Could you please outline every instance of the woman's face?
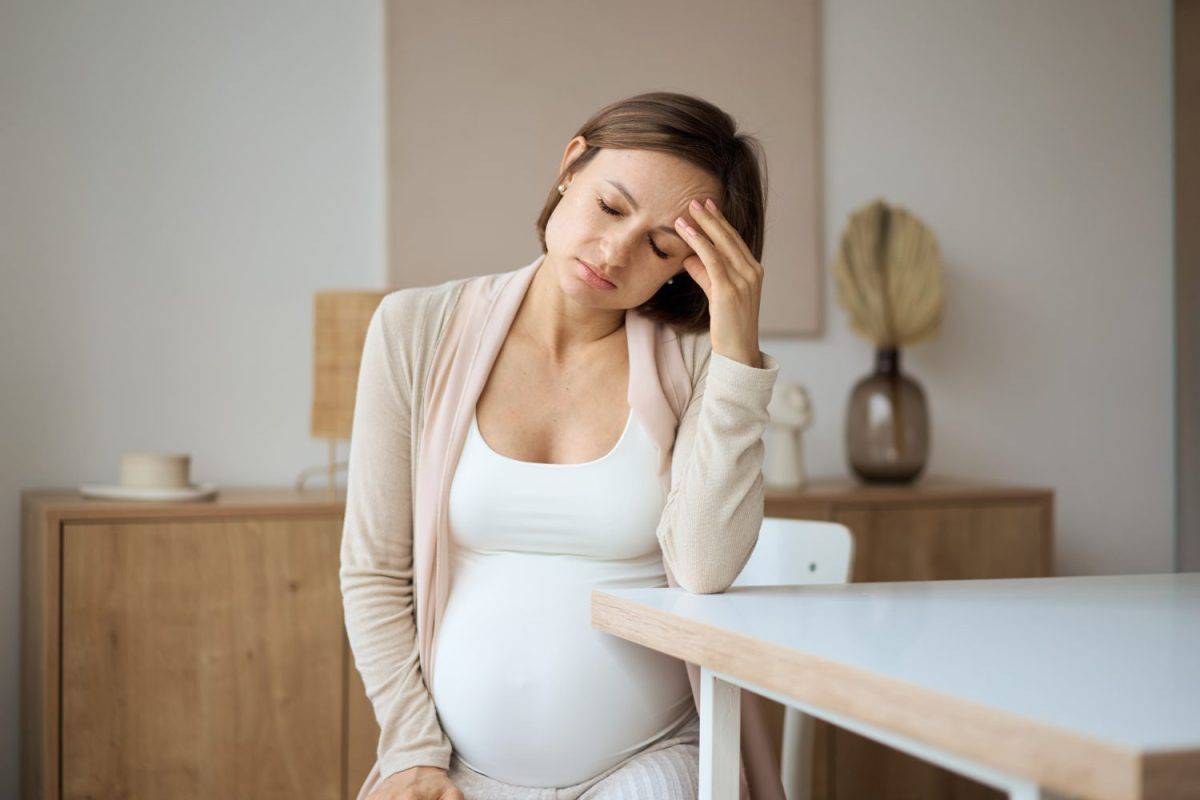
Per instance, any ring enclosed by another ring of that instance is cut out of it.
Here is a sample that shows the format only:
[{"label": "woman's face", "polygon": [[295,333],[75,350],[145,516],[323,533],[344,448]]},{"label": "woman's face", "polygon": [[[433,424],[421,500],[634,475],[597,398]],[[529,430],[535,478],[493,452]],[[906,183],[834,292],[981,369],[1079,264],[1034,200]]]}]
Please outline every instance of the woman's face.
[{"label": "woman's face", "polygon": [[[675,219],[681,216],[694,227],[698,227],[688,211],[690,200],[710,197],[719,203],[720,189],[718,181],[705,171],[672,155],[655,151],[603,148],[572,177],[546,225],[547,258],[563,291],[584,306],[611,309],[630,309],[647,302],[669,278],[688,279],[681,263],[695,251],[676,233]],[[587,147],[583,139],[577,136],[568,146],[563,165],[569,164]],[[590,280],[581,261],[592,267],[608,284]]]}]

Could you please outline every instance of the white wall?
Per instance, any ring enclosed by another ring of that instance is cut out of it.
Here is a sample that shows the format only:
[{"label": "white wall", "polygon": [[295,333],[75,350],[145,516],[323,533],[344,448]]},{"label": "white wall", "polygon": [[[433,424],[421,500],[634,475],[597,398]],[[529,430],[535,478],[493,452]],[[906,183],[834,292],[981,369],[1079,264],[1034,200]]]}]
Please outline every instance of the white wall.
[{"label": "white wall", "polygon": [[194,478],[224,484],[289,484],[302,467],[325,462],[325,446],[309,438],[313,292],[319,288],[383,286],[382,19],[378,3],[204,2],[2,2],[0,17],[0,414],[0,760],[0,798],[17,796],[19,489],[116,481],[119,455],[125,449],[160,448],[192,452]]},{"label": "white wall", "polygon": [[[924,384],[931,405],[932,451],[928,473],[1052,486],[1056,493],[1056,558],[1062,574],[1171,571],[1173,554],[1171,74],[1169,3],[1114,0],[967,2],[929,0],[830,2],[825,6],[825,89],[826,253],[833,254],[849,212],[879,196],[912,209],[932,227],[944,252],[947,304],[941,337],[903,352],[904,366]],[[783,364],[780,380],[799,380],[811,391],[818,419],[807,448],[810,474],[845,473],[842,422],[854,380],[871,370],[872,348],[851,332],[826,275],[828,333],[821,340],[764,343]]]},{"label": "white wall", "polygon": [[[225,484],[287,484],[302,466],[322,462],[325,449],[308,438],[312,292],[318,288],[383,285],[381,13],[373,2],[297,6],[289,3],[47,3],[2,1],[0,15],[0,420],[0,720],[0,797],[16,794],[19,489],[115,480],[120,451],[148,446],[192,451],[195,478]],[[825,11],[826,253],[832,253],[847,213],[880,194],[919,213],[938,233],[946,259],[948,303],[943,335],[904,354],[930,396],[934,430],[930,472],[1051,485],[1057,489],[1058,560],[1063,573],[1167,571],[1172,553],[1171,292],[1169,4],[1160,2],[829,2]],[[842,416],[851,384],[871,367],[871,347],[851,334],[826,282],[828,333],[820,340],[763,343],[783,364],[783,380],[802,380],[813,394],[818,416],[807,449],[812,474],[843,473]]]}]

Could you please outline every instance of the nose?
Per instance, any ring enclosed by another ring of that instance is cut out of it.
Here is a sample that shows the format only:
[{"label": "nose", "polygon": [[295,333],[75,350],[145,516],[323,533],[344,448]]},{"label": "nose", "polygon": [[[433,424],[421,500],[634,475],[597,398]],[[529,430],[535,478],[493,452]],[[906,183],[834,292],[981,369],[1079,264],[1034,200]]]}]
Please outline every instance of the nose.
[{"label": "nose", "polygon": [[622,232],[613,230],[604,238],[601,244],[601,248],[606,265],[610,267],[614,265],[624,265],[630,263],[632,250],[636,245],[635,233],[631,231]]}]

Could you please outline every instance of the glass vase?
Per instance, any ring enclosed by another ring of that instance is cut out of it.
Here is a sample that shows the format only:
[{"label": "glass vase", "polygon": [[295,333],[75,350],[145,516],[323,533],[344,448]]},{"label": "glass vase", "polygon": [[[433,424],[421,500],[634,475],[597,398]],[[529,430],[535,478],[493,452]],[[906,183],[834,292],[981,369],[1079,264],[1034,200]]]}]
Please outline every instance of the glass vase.
[{"label": "glass vase", "polygon": [[914,480],[925,468],[929,446],[929,421],[925,393],[918,383],[900,370],[900,350],[893,347],[877,348],[875,370],[855,384],[850,397],[845,433],[850,468],[861,479],[868,482],[905,483]]}]

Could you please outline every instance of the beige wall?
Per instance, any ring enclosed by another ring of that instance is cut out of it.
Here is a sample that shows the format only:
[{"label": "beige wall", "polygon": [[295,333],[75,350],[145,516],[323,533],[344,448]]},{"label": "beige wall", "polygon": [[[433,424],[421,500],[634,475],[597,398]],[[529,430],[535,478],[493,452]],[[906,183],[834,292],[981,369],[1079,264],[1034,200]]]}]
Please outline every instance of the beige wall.
[{"label": "beige wall", "polygon": [[[830,2],[825,6],[825,149],[827,241],[833,246],[849,211],[880,193],[922,215],[939,237],[946,265],[947,309],[940,340],[917,345],[905,354],[905,366],[922,380],[930,399],[933,430],[931,472],[1045,484],[1056,488],[1057,561],[1067,574],[1171,571],[1173,546],[1172,293],[1170,4],[1160,1],[1094,0],[961,3],[936,0]],[[845,471],[841,429],[846,398],[855,379],[870,368],[871,348],[848,330],[845,315],[830,297],[828,334],[820,341],[767,343],[783,364],[783,379],[800,380],[812,389],[818,422],[808,450],[812,472]]]},{"label": "beige wall", "polygon": [[[72,4],[6,1],[0,13],[0,352],[0,515],[0,720],[0,797],[16,793],[18,489],[116,478],[118,452],[133,446],[191,450],[198,479],[225,483],[287,484],[301,466],[323,462],[324,447],[307,439],[311,294],[317,287],[383,285],[381,13],[374,2],[309,6],[278,2],[168,5],[128,1]],[[932,401],[934,471],[1049,484],[1058,488],[1059,559],[1066,572],[1162,571],[1170,568],[1172,499],[1169,5],[1164,2],[974,3],[831,2],[825,12],[826,255],[849,211],[880,192],[921,212],[939,234],[947,261],[949,305],[942,339],[913,348],[906,362],[925,384]],[[824,339],[764,343],[783,362],[784,378],[804,381],[813,392],[818,418],[807,450],[813,472],[843,471],[840,419],[850,384],[870,366],[870,348],[847,330],[842,312],[830,298]]]}]

